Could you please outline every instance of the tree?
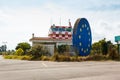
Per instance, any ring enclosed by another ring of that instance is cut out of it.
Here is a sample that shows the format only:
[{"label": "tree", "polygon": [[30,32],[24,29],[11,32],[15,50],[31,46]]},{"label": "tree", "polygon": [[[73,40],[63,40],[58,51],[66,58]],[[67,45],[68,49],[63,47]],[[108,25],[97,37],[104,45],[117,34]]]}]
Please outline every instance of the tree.
[{"label": "tree", "polygon": [[2,45],[0,48],[0,52],[6,52],[7,46],[8,45]]},{"label": "tree", "polygon": [[99,41],[101,45],[102,53],[104,55],[106,55],[108,52],[108,46],[105,38]]},{"label": "tree", "polygon": [[107,55],[108,54],[110,50],[112,45],[114,45],[110,42],[112,41],[106,41],[105,37],[104,39],[100,40],[99,41],[92,44],[92,53],[98,53],[98,54],[102,53],[103,55]]},{"label": "tree", "polygon": [[114,45],[112,45],[114,44],[110,41],[105,42],[107,43],[107,51],[108,49],[107,53],[110,53],[112,49],[112,48],[116,49],[118,48]]},{"label": "tree", "polygon": [[101,52],[101,44],[99,42],[95,42],[92,46],[92,52],[95,53],[100,54]]},{"label": "tree", "polygon": [[104,39],[99,42],[101,42],[102,52],[103,55],[107,55],[111,49],[111,48],[113,45],[114,44],[110,41],[106,41],[105,37]]},{"label": "tree", "polygon": [[20,42],[22,43],[18,43],[17,47],[16,45],[16,50],[20,48],[24,51],[24,54],[26,54],[26,51],[30,49],[31,47],[29,43],[25,42]]}]

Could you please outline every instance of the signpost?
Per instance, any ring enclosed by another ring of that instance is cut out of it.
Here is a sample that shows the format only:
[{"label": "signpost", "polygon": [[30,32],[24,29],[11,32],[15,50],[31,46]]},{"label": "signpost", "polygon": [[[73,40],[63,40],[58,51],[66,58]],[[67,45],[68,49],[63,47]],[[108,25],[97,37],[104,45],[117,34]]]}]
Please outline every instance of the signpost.
[{"label": "signpost", "polygon": [[117,42],[118,48],[118,52],[120,55],[120,36],[115,36],[115,42]]}]

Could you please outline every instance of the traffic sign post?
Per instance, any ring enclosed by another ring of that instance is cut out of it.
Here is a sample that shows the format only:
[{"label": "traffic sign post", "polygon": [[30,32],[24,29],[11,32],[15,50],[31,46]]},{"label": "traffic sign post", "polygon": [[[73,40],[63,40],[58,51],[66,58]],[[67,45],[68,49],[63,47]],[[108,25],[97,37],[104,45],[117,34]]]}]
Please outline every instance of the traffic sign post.
[{"label": "traffic sign post", "polygon": [[120,41],[117,42],[118,48],[118,52],[120,55]]},{"label": "traffic sign post", "polygon": [[117,42],[118,48],[118,52],[120,55],[120,36],[115,36],[115,42]]}]

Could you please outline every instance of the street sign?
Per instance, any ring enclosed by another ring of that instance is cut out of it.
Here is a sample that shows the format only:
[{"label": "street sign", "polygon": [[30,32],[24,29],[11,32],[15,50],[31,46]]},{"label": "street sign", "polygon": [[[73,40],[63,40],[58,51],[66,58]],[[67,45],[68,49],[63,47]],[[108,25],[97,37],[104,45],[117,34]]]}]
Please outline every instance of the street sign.
[{"label": "street sign", "polygon": [[120,40],[120,36],[115,36],[115,42],[119,42]]},{"label": "street sign", "polygon": [[120,36],[115,36],[115,42],[117,42],[118,46],[118,52],[120,55]]}]

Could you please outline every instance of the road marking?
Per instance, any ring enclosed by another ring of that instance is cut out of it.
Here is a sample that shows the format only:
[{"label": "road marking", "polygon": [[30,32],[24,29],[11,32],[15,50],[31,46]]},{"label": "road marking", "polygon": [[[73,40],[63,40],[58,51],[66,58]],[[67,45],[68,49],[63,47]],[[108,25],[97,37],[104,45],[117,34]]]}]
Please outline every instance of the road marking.
[{"label": "road marking", "polygon": [[49,67],[44,63],[42,61],[42,65],[45,67]]}]

